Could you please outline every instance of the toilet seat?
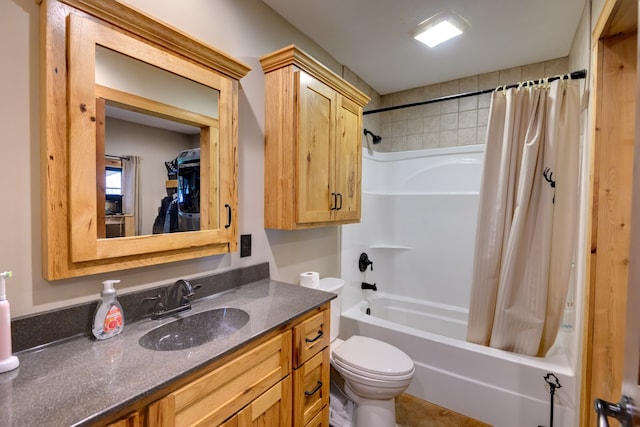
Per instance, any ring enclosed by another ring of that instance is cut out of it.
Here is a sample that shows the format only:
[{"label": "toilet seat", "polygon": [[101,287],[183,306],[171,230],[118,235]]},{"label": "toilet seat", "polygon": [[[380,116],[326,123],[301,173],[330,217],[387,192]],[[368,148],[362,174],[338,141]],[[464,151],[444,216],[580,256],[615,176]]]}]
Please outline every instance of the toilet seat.
[{"label": "toilet seat", "polygon": [[375,381],[375,383],[381,385],[384,383],[396,384],[404,381],[409,380],[413,377],[414,373],[413,369],[408,373],[404,375],[385,375],[387,374],[380,375],[358,369],[344,364],[336,359],[332,359],[333,366],[341,372],[353,378],[355,376],[359,377],[361,381]]},{"label": "toilet seat", "polygon": [[401,350],[387,343],[367,337],[354,335],[335,348],[332,352],[334,363],[342,368],[360,376],[386,381],[395,381],[409,379],[413,376],[415,368],[412,359]]}]

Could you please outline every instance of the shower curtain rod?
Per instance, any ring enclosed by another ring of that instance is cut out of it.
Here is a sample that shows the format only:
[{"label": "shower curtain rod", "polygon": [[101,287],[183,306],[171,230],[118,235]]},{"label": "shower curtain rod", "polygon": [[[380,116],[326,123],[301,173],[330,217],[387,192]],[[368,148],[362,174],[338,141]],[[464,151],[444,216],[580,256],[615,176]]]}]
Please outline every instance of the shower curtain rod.
[{"label": "shower curtain rod", "polygon": [[434,103],[474,96],[490,93],[498,89],[506,89],[518,87],[521,84],[531,83],[532,84],[539,84],[545,81],[551,82],[560,79],[569,79],[569,75],[571,79],[582,79],[586,78],[586,70],[583,69],[559,76],[555,76],[544,79],[540,79],[521,83],[516,83],[508,85],[501,85],[495,88],[488,89],[472,92],[468,92],[434,98],[428,100],[388,107],[366,111],[363,112],[363,115],[378,113],[388,111]]}]

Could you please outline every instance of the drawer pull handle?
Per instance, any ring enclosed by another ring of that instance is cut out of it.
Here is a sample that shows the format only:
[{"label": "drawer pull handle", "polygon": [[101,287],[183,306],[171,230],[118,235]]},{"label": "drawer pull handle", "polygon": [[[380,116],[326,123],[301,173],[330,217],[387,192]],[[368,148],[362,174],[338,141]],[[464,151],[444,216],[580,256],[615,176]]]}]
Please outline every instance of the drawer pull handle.
[{"label": "drawer pull handle", "polygon": [[311,391],[306,391],[303,393],[307,396],[311,396],[317,392],[321,389],[323,385],[322,381],[319,381],[318,379],[316,387]]},{"label": "drawer pull handle", "polygon": [[318,340],[323,337],[323,333],[321,329],[319,332],[318,330],[318,335],[314,338],[313,339],[305,338],[305,342],[310,343],[314,342]]}]

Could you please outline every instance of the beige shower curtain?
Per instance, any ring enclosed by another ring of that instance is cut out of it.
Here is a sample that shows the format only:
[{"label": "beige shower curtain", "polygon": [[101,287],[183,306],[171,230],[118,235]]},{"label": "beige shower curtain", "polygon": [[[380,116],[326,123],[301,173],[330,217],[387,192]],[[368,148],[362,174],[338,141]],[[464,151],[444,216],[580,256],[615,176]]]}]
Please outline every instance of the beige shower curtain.
[{"label": "beige shower curtain", "polygon": [[544,356],[553,343],[560,327],[574,256],[574,245],[578,220],[579,134],[579,82],[556,79],[553,83],[495,91],[492,96],[476,239],[475,257],[468,325],[467,341],[533,356]]}]

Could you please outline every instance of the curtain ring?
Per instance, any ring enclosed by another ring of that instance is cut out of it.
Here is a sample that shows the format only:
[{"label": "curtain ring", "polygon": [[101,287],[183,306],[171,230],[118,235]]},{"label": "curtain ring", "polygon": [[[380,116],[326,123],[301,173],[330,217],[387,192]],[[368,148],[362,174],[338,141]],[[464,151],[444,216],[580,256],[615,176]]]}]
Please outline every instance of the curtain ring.
[{"label": "curtain ring", "polygon": [[559,79],[561,83],[562,83],[565,77],[565,75],[558,75],[556,76],[558,80]]}]

